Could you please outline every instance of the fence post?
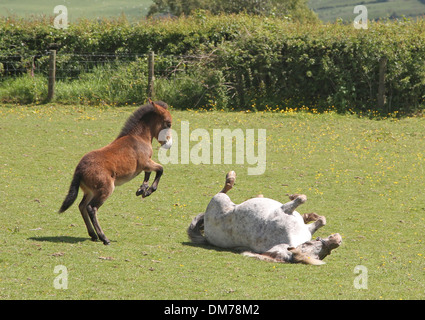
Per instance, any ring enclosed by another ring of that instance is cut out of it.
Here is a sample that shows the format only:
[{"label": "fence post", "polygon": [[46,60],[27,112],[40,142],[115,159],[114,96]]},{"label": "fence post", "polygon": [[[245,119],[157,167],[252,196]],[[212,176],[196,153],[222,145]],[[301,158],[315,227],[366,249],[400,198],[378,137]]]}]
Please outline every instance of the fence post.
[{"label": "fence post", "polygon": [[148,64],[148,93],[147,91],[148,98],[153,98],[154,94],[155,94],[154,89],[154,83],[155,79],[154,70],[154,53],[152,50],[150,53],[149,51]]},{"label": "fence post", "polygon": [[55,87],[56,73],[56,50],[51,50],[50,53],[49,66],[49,70],[48,89],[48,93],[47,100],[48,102],[52,100],[54,96]]},{"label": "fence post", "polygon": [[386,102],[385,91],[385,77],[387,66],[387,59],[386,57],[382,57],[379,61],[379,76],[378,97],[378,109],[384,111],[384,106]]}]

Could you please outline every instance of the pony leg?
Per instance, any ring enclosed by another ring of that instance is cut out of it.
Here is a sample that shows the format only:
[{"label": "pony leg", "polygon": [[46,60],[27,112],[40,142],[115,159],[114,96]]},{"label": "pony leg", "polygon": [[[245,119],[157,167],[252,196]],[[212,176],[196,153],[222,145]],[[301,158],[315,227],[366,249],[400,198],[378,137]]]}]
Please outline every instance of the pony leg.
[{"label": "pony leg", "polygon": [[319,216],[319,218],[314,222],[308,225],[308,228],[311,234],[313,235],[317,230],[325,225],[326,225],[326,218],[323,216]]},{"label": "pony leg", "polygon": [[292,214],[298,206],[306,202],[307,198],[305,195],[297,195],[297,197],[296,197],[291,201],[282,205],[282,211],[286,213],[287,214]]},{"label": "pony leg", "polygon": [[[151,195],[152,193],[156,191],[161,177],[163,173],[163,167],[159,164],[155,163],[154,161],[150,160],[150,162],[148,166],[145,170],[145,172],[148,173],[148,180],[151,173],[151,172],[155,171],[156,175],[154,180],[150,188],[141,193],[143,198],[144,198]],[[146,178],[146,174],[145,175],[145,180]]]},{"label": "pony leg", "polygon": [[79,205],[79,209],[80,211],[86,226],[88,233],[92,240],[93,241],[97,241],[98,237],[92,226],[90,217],[89,216],[87,209],[88,203],[92,200],[92,196],[88,194],[84,194],[84,196],[80,204]]},{"label": "pony leg", "polygon": [[236,173],[233,171],[229,171],[226,176],[226,180],[225,184],[223,188],[220,192],[221,193],[225,193],[225,194],[230,190],[231,190],[235,182],[236,178]]},{"label": "pony leg", "polygon": [[302,216],[305,224],[309,224],[307,223],[312,222],[319,220],[318,219],[321,217],[315,213],[309,213],[307,214],[303,214]]},{"label": "pony leg", "polygon": [[300,263],[312,265],[322,265],[326,263],[317,258],[309,252],[310,251],[305,252],[302,249],[302,245],[301,245],[296,248],[288,248],[288,251],[292,253],[291,263]]},{"label": "pony leg", "polygon": [[98,220],[97,215],[98,210],[106,200],[112,193],[114,189],[112,182],[108,187],[97,190],[101,193],[94,196],[90,202],[87,206],[87,210],[89,214],[90,219],[95,229],[98,236],[104,245],[109,245],[110,241],[105,235],[100,225]]},{"label": "pony leg", "polygon": [[151,172],[145,172],[145,177],[143,183],[137,191],[136,194],[136,196],[138,196],[142,195],[146,193],[149,187],[149,185],[148,183],[150,178]]},{"label": "pony leg", "polygon": [[[326,218],[315,213],[309,213],[307,214],[303,214],[302,217],[306,225],[310,222],[314,222],[314,223],[308,226],[309,230],[310,231],[312,235],[318,229],[326,224]],[[307,198],[306,197],[305,195],[295,194],[291,194],[293,195],[289,195],[291,202],[286,203],[283,207],[285,213],[292,213],[295,209],[296,207],[305,202]]]},{"label": "pony leg", "polygon": [[155,178],[154,181],[151,186],[142,196],[144,198],[150,195],[157,190],[158,185],[161,177],[163,173],[163,169],[161,166],[161,169],[157,171],[156,172]]},{"label": "pony leg", "polygon": [[91,220],[96,231],[96,232],[100,239],[104,244],[104,245],[108,245],[110,244],[110,240],[106,237],[98,221],[97,216],[98,207],[94,206],[93,208],[91,205],[88,205],[87,207],[89,214]]},{"label": "pony leg", "polygon": [[286,244],[281,244],[273,247],[267,251],[262,253],[250,252],[249,251],[241,253],[246,256],[256,258],[260,260],[272,262],[285,263],[292,263],[291,258],[292,256],[288,249],[289,246]]},{"label": "pony leg", "polygon": [[280,244],[282,245],[277,245],[266,252],[262,253],[244,252],[243,255],[256,258],[260,260],[272,262],[283,263],[300,263],[314,265],[322,265],[326,262],[321,261],[314,250],[309,247],[305,248],[301,245],[296,248],[290,247],[285,244]]}]

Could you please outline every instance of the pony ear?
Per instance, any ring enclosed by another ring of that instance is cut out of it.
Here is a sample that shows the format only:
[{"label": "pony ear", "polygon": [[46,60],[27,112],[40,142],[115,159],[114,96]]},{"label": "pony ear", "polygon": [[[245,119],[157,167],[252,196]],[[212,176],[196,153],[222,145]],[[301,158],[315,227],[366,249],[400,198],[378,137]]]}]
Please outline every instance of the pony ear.
[{"label": "pony ear", "polygon": [[160,105],[159,105],[153,101],[149,98],[148,97],[148,102],[153,106],[155,111],[158,112],[160,112],[161,108]]}]

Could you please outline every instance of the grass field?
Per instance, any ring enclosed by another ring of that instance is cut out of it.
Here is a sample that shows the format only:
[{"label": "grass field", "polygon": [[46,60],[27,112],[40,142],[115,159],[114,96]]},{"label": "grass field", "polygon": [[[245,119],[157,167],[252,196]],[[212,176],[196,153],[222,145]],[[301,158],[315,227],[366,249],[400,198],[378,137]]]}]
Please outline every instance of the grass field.
[{"label": "grass field", "polygon": [[[90,1],[76,0],[39,0],[35,1],[23,0],[19,1],[9,0],[3,0],[0,4],[0,16],[19,15],[17,16],[44,15],[54,15],[53,10],[56,5],[64,5],[67,7],[69,20],[71,22],[81,17],[90,18],[115,17],[124,14],[130,19],[139,19],[146,15],[152,2],[151,0],[94,0]],[[309,7],[315,11],[323,21],[329,21],[333,22],[338,18],[348,21],[353,21],[356,16],[353,12],[355,6],[360,4],[367,6],[369,19],[384,19],[394,15],[398,17],[404,16],[419,16],[425,14],[425,4],[417,0],[395,0],[382,2],[373,0],[360,1],[356,0],[308,0]]]},{"label": "grass field", "polygon": [[68,13],[68,20],[71,22],[79,18],[91,18],[114,17],[124,14],[131,19],[136,19],[145,17],[152,2],[151,0],[93,0],[89,1],[79,0],[48,0],[26,1],[2,0],[0,4],[0,16],[7,16],[11,15],[24,16],[38,15],[49,16],[56,16],[53,11],[56,6],[63,5],[67,7]]},{"label": "grass field", "polygon": [[[218,164],[214,165],[167,164],[157,192],[142,201],[134,195],[143,178],[138,178],[118,188],[99,211],[99,219],[104,231],[112,242],[110,246],[90,241],[76,204],[61,216],[57,211],[67,192],[75,166],[83,154],[112,141],[133,109],[46,105],[33,107],[5,106],[0,107],[0,247],[0,299],[423,299],[425,295],[424,203],[425,175],[425,118],[415,118],[371,120],[357,115],[339,115],[335,113],[292,112],[243,113],[172,111],[174,121],[173,128],[180,134],[181,121],[189,121],[191,131],[201,127],[211,133],[213,129],[267,129],[267,171],[261,176],[247,176],[247,165]],[[324,260],[328,263],[321,267],[262,262],[228,251],[206,246],[193,246],[187,240],[186,229],[194,216],[205,209],[211,197],[222,188],[225,173],[231,169],[237,172],[238,180],[230,195],[236,204],[261,192],[267,197],[285,201],[287,193],[306,193],[309,201],[298,209],[302,213],[314,211],[327,217],[327,225],[315,234],[324,237],[339,231],[343,238],[343,245]],[[68,290],[55,289],[55,266],[66,266],[68,273]],[[353,272],[358,264],[367,268],[367,289],[355,289],[354,282],[359,275]]]},{"label": "grass field", "polygon": [[399,18],[403,16],[412,17],[421,16],[425,14],[425,3],[421,2],[418,0],[405,0],[383,1],[368,0],[364,1],[352,0],[346,0],[342,1],[338,0],[309,0],[309,7],[315,11],[321,20],[326,21],[335,22],[336,19],[341,18],[345,21],[353,21],[358,14],[353,13],[355,6],[362,5],[367,7],[368,19],[384,19],[395,16]]}]

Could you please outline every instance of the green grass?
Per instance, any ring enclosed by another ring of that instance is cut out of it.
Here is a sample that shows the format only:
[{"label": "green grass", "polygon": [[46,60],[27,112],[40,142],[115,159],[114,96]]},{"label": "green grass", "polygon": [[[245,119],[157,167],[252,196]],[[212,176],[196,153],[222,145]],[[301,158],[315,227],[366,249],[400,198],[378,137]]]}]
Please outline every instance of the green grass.
[{"label": "green grass", "polygon": [[[99,219],[104,231],[112,242],[110,246],[90,241],[76,204],[61,216],[57,211],[67,192],[75,166],[83,154],[113,141],[133,108],[104,108],[46,105],[37,107],[1,106],[0,111],[0,198],[0,299],[423,299],[425,295],[424,204],[423,191],[425,187],[425,118],[415,118],[371,120],[365,117],[331,113],[318,114],[303,112],[243,113],[172,111],[175,130],[180,133],[180,121],[189,121],[191,130],[204,127],[212,134],[212,129],[237,128],[267,128],[267,170],[263,176],[247,176],[247,165],[165,165],[165,172],[157,192],[142,201],[134,195],[143,178],[138,178],[118,188],[99,211]],[[343,245],[325,259],[326,265],[318,267],[312,266],[269,263],[247,258],[230,251],[190,245],[185,231],[194,216],[205,209],[211,197],[222,188],[225,173],[232,168],[238,173],[237,183],[230,195],[236,204],[261,192],[267,197],[285,201],[287,193],[306,193],[309,201],[298,209],[302,213],[314,211],[327,217],[327,225],[315,234],[324,237],[338,231],[343,237]],[[54,267],[65,265],[69,273],[67,290],[56,290],[52,284],[55,278]],[[357,290],[353,285],[356,275],[353,270],[358,264],[368,268],[368,290]]]},{"label": "green grass", "polygon": [[368,19],[385,19],[391,17],[403,17],[401,16],[412,17],[423,16],[425,13],[425,3],[417,0],[399,0],[378,2],[374,0],[359,1],[355,0],[346,0],[342,1],[338,0],[309,0],[309,7],[316,12],[321,20],[326,21],[335,22],[336,19],[341,18],[346,21],[353,22],[355,17],[359,14],[353,13],[355,6],[360,5],[366,6],[368,13]]},{"label": "green grass", "polygon": [[0,16],[8,16],[12,15],[23,16],[39,15],[48,16],[56,16],[53,11],[56,6],[61,5],[65,5],[68,10],[68,20],[71,22],[80,18],[92,18],[115,17],[124,14],[129,18],[139,19],[146,16],[152,1],[150,0],[93,0],[89,1],[79,0],[49,0],[23,1],[3,0],[0,5]]},{"label": "green grass", "polygon": [[[68,8],[69,21],[71,22],[79,18],[91,18],[114,17],[124,14],[130,19],[139,19],[146,15],[152,2],[151,0],[94,0],[90,1],[76,0],[49,0],[25,1],[3,0],[0,6],[0,16],[6,16],[15,15],[19,16],[44,15],[48,16],[54,15],[53,8],[58,5],[64,5]],[[368,9],[369,19],[375,19],[379,18],[384,19],[393,15],[400,17],[403,15],[408,16],[420,16],[425,14],[425,4],[417,0],[398,0],[383,2],[377,2],[374,0],[361,1],[353,0],[309,0],[309,7],[315,11],[323,21],[329,21],[334,22],[338,17],[348,21],[353,21],[357,14],[353,13],[354,7],[360,4],[365,5]]]}]

